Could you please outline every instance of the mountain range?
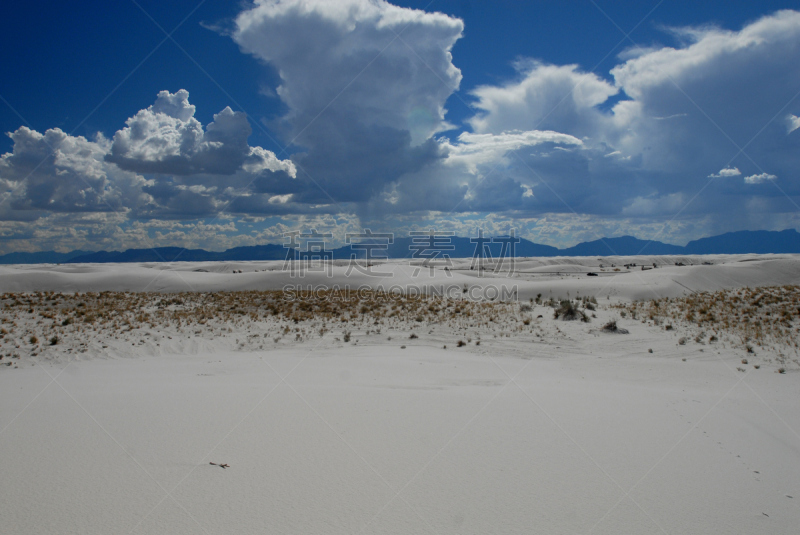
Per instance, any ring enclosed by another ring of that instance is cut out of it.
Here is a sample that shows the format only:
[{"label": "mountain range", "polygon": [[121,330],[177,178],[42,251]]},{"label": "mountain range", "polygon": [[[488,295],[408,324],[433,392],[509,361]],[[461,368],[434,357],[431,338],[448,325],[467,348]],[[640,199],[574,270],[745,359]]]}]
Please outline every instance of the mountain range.
[{"label": "mountain range", "polygon": [[[521,239],[514,247],[514,257],[586,256],[669,255],[800,253],[800,234],[794,228],[781,231],[738,231],[691,241],[685,247],[626,236],[583,242],[571,247],[562,249]],[[16,252],[0,256],[0,264],[147,262],[280,260],[286,259],[287,249],[283,244],[265,244],[265,245],[237,247],[220,252],[174,247],[162,247],[147,249],[129,249],[125,251],[103,251],[93,252],[78,250],[67,253],[59,253],[51,251],[30,253]],[[431,247],[419,238],[397,238],[391,243],[384,239],[363,240],[367,248],[374,247],[370,256],[377,258],[418,258],[423,258],[432,250],[437,250],[454,258],[473,257],[476,245],[472,238],[454,236],[447,238],[438,238]],[[366,251],[345,246],[325,252],[334,259],[349,259],[354,253],[359,258],[365,258]],[[501,255],[504,239],[508,243],[508,237],[500,236],[484,243],[493,258]],[[300,257],[315,253],[299,252]]]}]

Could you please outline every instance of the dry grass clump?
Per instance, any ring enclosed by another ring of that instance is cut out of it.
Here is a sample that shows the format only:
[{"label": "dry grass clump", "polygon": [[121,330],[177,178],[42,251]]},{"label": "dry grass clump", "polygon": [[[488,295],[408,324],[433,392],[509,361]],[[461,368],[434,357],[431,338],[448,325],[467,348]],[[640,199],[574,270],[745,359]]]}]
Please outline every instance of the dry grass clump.
[{"label": "dry grass clump", "polygon": [[595,311],[598,304],[596,298],[593,296],[585,296],[579,299],[583,305],[585,309],[587,309],[591,311]]},{"label": "dry grass clump", "polygon": [[756,347],[779,351],[779,360],[784,358],[782,351],[790,349],[797,353],[800,335],[800,287],[792,285],[783,286],[733,289],[714,292],[702,292],[679,298],[666,298],[617,306],[634,317],[658,326],[666,321],[701,330],[694,338],[695,342],[703,345],[707,331],[712,333],[707,343],[717,343],[725,332],[727,341],[754,354]]},{"label": "dry grass clump", "polygon": [[559,301],[559,305],[555,307],[554,316],[555,319],[560,319],[566,321],[580,320],[584,322],[590,322],[589,318],[583,311],[579,309],[579,302],[573,303],[570,299]]},{"label": "dry grass clump", "polygon": [[[346,343],[360,335],[380,334],[382,329],[412,330],[422,325],[438,325],[457,336],[482,330],[520,332],[526,325],[515,302],[477,301],[420,295],[387,294],[371,291],[326,290],[313,292],[239,291],[176,294],[119,292],[57,293],[50,292],[7,293],[0,296],[0,354],[11,356],[8,351],[22,347],[31,351],[86,352],[92,348],[101,353],[111,344],[128,347],[149,344],[154,347],[176,338],[236,339],[236,349],[263,349],[266,341],[300,342],[330,335]],[[40,339],[48,342],[40,345]]]},{"label": "dry grass clump", "polygon": [[349,292],[330,290],[317,292],[286,294],[280,291],[244,291],[176,294],[113,292],[67,294],[40,292],[29,294],[0,294],[0,315],[6,318],[27,314],[63,327],[74,325],[127,325],[168,324],[201,325],[211,320],[222,321],[234,321],[248,318],[254,320],[276,317],[298,323],[311,320],[340,320],[350,321],[365,317],[375,320],[394,318],[422,322],[458,320],[475,316],[490,318],[511,310],[511,305],[507,303],[429,298],[425,295],[417,296],[394,295],[382,297],[375,292]]},{"label": "dry grass clump", "polygon": [[602,331],[609,333],[624,334],[628,334],[629,331],[623,328],[618,327],[616,320],[610,320],[602,327]]}]

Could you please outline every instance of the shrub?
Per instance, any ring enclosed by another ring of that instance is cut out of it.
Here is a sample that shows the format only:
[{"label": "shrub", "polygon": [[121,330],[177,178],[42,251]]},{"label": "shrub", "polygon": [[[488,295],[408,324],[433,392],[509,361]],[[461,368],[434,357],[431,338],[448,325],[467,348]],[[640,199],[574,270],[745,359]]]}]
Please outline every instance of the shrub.
[{"label": "shrub", "polygon": [[628,330],[618,327],[616,320],[611,320],[604,325],[602,329],[605,332],[621,334],[628,334]]},{"label": "shrub", "polygon": [[561,319],[565,321],[580,320],[586,322],[590,319],[569,300],[562,300],[554,313],[554,319]]}]

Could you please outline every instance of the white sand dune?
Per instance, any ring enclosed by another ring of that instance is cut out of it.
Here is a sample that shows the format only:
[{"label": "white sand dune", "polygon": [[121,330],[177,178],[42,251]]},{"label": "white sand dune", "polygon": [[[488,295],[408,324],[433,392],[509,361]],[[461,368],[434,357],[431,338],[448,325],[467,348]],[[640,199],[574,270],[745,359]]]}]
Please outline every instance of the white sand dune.
[{"label": "white sand dune", "polygon": [[[37,265],[16,265],[0,267],[0,292],[21,292],[41,290],[65,292],[88,291],[148,291],[165,292],[243,290],[278,290],[287,285],[367,286],[389,288],[393,286],[437,287],[498,284],[519,285],[520,298],[538,294],[566,297],[566,291],[580,291],[583,295],[610,296],[627,300],[677,296],[696,291],[710,291],[747,286],[800,284],[800,255],[706,255],[698,256],[575,257],[571,258],[517,259],[514,264],[516,276],[509,278],[506,269],[496,277],[489,271],[479,272],[469,269],[472,260],[453,260],[453,269],[448,272],[438,268],[432,276],[428,269],[410,266],[408,261],[392,261],[374,266],[373,270],[390,276],[373,276],[353,271],[348,275],[345,261],[338,261],[330,270],[332,279],[325,268],[306,272],[301,277],[284,270],[282,261],[256,262],[99,264]],[[641,271],[641,266],[651,266],[656,263],[659,269]],[[637,264],[632,269],[623,268],[624,264]],[[599,277],[587,277],[588,272],[598,273]],[[621,270],[613,272],[612,264]]]},{"label": "white sand dune", "polygon": [[[396,273],[383,281],[363,275],[345,278],[345,266],[334,267],[332,280],[317,272],[298,279],[280,271],[280,262],[0,267],[0,292],[158,291],[162,292],[281,289],[285,284],[368,285],[517,285],[519,299],[596,295],[599,303],[590,323],[555,321],[552,308],[537,304],[525,314],[515,305],[512,312],[478,329],[462,319],[433,324],[401,320],[331,324],[330,334],[271,340],[280,327],[312,329],[311,325],[234,320],[224,325],[151,327],[144,325],[125,331],[76,330],[58,346],[32,345],[19,333],[46,327],[35,315],[3,316],[8,332],[0,343],[0,533],[304,533],[796,533],[800,520],[800,365],[777,374],[776,354],[793,348],[758,347],[753,355],[721,332],[718,343],[695,342],[691,325],[672,330],[621,314],[612,304],[730,288],[800,284],[800,255],[534,259],[519,261],[515,277],[478,277],[467,261],[455,261],[450,276],[438,269],[432,278],[398,261],[382,267]],[[600,328],[612,318],[630,334],[608,334]],[[661,266],[649,271],[625,270],[624,263],[654,264]],[[353,333],[350,343],[341,338],[347,328]]]}]

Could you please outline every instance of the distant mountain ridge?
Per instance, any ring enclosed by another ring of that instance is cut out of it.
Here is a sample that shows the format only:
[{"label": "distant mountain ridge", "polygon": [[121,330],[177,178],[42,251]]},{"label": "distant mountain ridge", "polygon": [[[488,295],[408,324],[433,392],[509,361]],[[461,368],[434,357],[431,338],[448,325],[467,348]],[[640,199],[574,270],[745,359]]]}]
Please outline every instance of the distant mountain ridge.
[{"label": "distant mountain ridge", "polygon": [[28,252],[15,252],[0,256],[0,264],[28,264],[51,263],[64,263],[73,258],[89,254],[95,254],[89,251],[78,250],[67,253],[59,253],[51,251],[37,252],[30,253]]},{"label": "distant mountain ridge", "polygon": [[[781,231],[738,231],[691,241],[685,247],[626,236],[583,242],[571,247],[562,249],[521,239],[514,249],[514,255],[518,257],[591,256],[741,254],[800,253],[800,234],[794,228]],[[266,245],[238,247],[219,252],[173,247],[90,252],[78,250],[67,253],[57,253],[52,251],[31,253],[17,252],[0,256],[0,264],[83,263],[165,262],[184,261],[229,261],[282,260],[286,258],[287,250],[283,244],[264,244]],[[373,240],[377,244],[386,244],[383,249],[374,249],[372,256],[378,258],[413,258],[415,243],[411,237],[395,238],[393,243],[387,244],[379,239]],[[454,236],[440,240],[434,248],[454,258],[473,257],[476,245],[472,238]],[[354,254],[360,258],[365,258],[365,251],[346,246],[330,250],[329,254],[335,259],[348,259]],[[504,236],[498,236],[499,242],[486,241],[485,245],[493,257],[500,256]]]},{"label": "distant mountain ridge", "polygon": [[731,254],[754,253],[760,254],[777,253],[800,253],[800,234],[794,228],[781,231],[742,231],[728,233],[713,237],[703,238],[689,242],[685,247],[686,254]]}]

